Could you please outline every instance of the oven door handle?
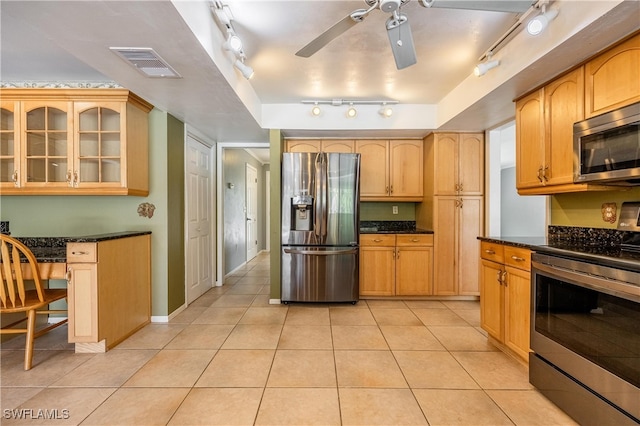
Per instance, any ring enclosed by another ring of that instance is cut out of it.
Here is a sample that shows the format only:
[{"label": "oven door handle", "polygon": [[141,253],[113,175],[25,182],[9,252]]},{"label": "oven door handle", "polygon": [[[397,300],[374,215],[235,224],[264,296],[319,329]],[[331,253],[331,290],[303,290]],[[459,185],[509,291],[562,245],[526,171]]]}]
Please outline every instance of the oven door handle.
[{"label": "oven door handle", "polygon": [[623,281],[618,281],[590,274],[582,273],[577,271],[556,266],[547,265],[536,261],[532,261],[532,281],[537,273],[544,273],[558,279],[565,280],[573,284],[590,289],[637,302],[640,302],[640,286],[627,283]]}]

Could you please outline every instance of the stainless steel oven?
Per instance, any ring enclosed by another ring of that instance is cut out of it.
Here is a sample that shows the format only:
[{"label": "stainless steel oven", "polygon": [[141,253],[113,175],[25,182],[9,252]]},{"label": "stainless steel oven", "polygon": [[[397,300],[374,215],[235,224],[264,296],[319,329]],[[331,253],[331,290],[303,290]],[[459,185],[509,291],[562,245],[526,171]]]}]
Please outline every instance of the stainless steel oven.
[{"label": "stainless steel oven", "polygon": [[582,424],[635,424],[640,422],[640,272],[631,271],[551,254],[534,253],[532,257],[532,296],[531,347],[534,353],[530,357],[530,382]]},{"label": "stainless steel oven", "polygon": [[574,182],[578,183],[587,182],[600,182],[609,184],[640,185],[640,103],[636,103],[629,106],[579,122],[574,124]]}]

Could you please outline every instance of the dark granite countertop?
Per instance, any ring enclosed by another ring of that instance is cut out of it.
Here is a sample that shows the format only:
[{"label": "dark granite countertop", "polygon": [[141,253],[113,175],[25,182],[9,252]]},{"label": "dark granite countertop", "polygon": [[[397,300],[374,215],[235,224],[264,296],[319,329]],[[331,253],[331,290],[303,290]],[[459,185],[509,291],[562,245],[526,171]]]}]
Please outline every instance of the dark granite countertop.
[{"label": "dark granite countertop", "polygon": [[479,240],[499,244],[507,245],[517,247],[525,248],[533,250],[538,246],[545,245],[548,243],[548,239],[545,237],[485,237],[481,236],[477,238]]},{"label": "dark granite countertop", "polygon": [[151,231],[125,231],[123,232],[109,233],[86,236],[72,237],[15,237],[29,248],[40,263],[66,263],[66,244],[70,242],[87,242],[91,243],[123,238],[133,237],[143,235],[151,234]]},{"label": "dark granite countertop", "polygon": [[360,221],[360,233],[363,234],[433,234],[432,230],[421,229],[416,227],[415,221]]}]

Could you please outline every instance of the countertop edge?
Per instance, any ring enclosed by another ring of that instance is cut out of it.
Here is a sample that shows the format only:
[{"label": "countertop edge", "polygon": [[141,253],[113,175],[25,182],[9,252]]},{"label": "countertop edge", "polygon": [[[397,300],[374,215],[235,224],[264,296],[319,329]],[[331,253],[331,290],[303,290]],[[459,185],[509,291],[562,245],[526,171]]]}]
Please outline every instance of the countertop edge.
[{"label": "countertop edge", "polygon": [[547,237],[490,237],[478,236],[477,239],[481,241],[504,245],[506,245],[533,250],[537,249],[539,247],[547,244]]}]

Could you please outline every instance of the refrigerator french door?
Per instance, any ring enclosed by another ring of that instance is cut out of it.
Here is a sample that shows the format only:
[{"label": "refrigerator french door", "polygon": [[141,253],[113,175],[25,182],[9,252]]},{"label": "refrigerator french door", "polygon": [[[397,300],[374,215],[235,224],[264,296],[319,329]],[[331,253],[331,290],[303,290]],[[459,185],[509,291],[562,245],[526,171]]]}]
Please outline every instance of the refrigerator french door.
[{"label": "refrigerator french door", "polygon": [[282,165],[282,277],[281,299],[282,303],[295,302],[357,302],[359,291],[359,194],[360,154],[326,153],[284,153]]}]

